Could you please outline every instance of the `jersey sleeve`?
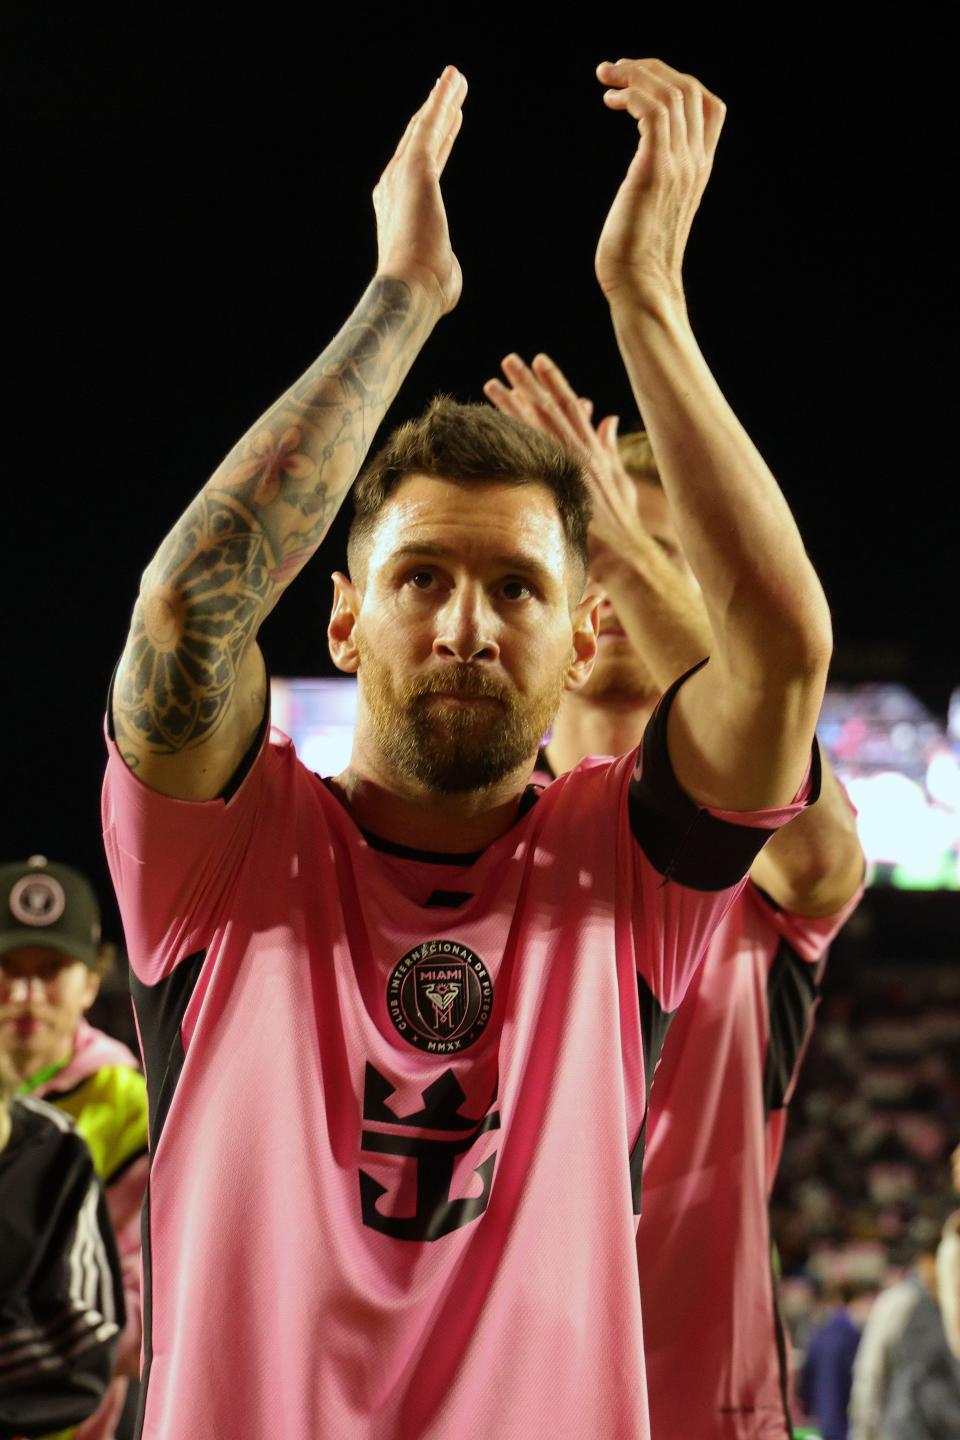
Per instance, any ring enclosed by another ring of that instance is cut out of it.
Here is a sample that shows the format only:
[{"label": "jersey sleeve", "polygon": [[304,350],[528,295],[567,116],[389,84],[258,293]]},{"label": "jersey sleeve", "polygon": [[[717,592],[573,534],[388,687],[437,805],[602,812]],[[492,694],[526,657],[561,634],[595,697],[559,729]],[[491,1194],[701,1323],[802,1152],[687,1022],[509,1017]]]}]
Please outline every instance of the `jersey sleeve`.
[{"label": "jersey sleeve", "polygon": [[203,802],[182,801],[161,794],[141,782],[123,760],[106,723],[105,728],[108,757],[102,795],[102,828],[107,859],[123,923],[131,967],[137,978],[150,985],[167,975],[180,961],[206,947],[223,917],[233,891],[240,863],[250,842],[261,801],[268,750],[268,725],[264,724],[241,777],[228,796]]},{"label": "jersey sleeve", "polygon": [[838,910],[826,916],[813,917],[801,915],[779,908],[766,893],[750,882],[749,890],[757,905],[761,908],[770,927],[791,949],[802,962],[812,966],[821,974],[829,947],[861,901],[865,887],[861,884],[851,898]]},{"label": "jersey sleeve", "polygon": [[671,703],[692,669],[665,693],[648,724],[629,779],[627,807],[638,890],[637,911],[640,928],[637,939],[638,970],[660,1009],[670,1013],[678,1007],[698,968],[711,935],[742,888],[751,864],[768,839],[818,797],[820,780],[819,750],[814,739],[810,766],[795,799],[787,806],[753,811],[729,811],[697,804],[683,789],[674,773],[667,742],[667,722]]}]

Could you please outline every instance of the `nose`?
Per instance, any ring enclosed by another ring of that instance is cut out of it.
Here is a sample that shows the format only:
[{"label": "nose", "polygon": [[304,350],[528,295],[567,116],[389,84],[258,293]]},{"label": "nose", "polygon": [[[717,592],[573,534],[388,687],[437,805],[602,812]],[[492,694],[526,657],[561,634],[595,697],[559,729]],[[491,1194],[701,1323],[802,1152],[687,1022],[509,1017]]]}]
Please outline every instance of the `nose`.
[{"label": "nose", "polygon": [[446,659],[464,663],[496,660],[499,656],[499,646],[495,637],[496,618],[482,585],[464,582],[453,590],[448,601],[438,613],[438,630],[432,646],[434,654]]}]

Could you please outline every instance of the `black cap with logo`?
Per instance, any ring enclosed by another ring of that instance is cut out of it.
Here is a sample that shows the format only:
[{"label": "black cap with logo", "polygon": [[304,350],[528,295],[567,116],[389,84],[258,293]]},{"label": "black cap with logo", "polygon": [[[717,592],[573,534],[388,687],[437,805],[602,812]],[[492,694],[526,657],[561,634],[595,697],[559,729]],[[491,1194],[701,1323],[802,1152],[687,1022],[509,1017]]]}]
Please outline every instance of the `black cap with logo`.
[{"label": "black cap with logo", "polygon": [[25,861],[0,865],[0,954],[26,946],[42,946],[62,951],[90,966],[97,963],[101,930],[99,907],[93,888],[83,875],[69,866],[48,862],[45,856],[36,855]]}]

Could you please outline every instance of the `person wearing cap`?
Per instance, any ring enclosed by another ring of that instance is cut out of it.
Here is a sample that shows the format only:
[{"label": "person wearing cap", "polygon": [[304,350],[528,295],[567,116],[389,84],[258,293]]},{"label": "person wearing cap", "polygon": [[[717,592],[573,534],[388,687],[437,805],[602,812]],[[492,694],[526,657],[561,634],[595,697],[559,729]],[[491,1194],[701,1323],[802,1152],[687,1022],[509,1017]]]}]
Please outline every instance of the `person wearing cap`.
[{"label": "person wearing cap", "polygon": [[72,1433],[74,1440],[112,1440],[126,1400],[129,1380],[138,1374],[141,1336],[139,1216],[148,1177],[146,1083],[129,1047],[89,1024],[85,1018],[110,964],[110,948],[101,944],[99,906],[91,884],[76,869],[35,856],[27,861],[0,866],[0,1048],[18,1080],[17,1095],[42,1099],[71,1117],[90,1150],[104,1189],[121,1259],[127,1320],[118,1344],[115,1375],[100,1407]]},{"label": "person wearing cap", "polygon": [[18,1079],[6,1055],[0,1049],[0,1440],[18,1440],[56,1431],[66,1437],[101,1405],[113,1375],[117,1343],[125,1320],[119,1259],[101,1182],[94,1169],[90,1151],[70,1119],[43,1101],[15,1094]]}]

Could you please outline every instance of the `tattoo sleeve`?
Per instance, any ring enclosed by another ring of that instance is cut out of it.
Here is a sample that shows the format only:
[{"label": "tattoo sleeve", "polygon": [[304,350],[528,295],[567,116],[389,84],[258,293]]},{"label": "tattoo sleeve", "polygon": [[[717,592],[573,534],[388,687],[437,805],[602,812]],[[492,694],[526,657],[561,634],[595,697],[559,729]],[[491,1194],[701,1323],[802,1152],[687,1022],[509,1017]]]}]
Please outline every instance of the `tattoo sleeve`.
[{"label": "tattoo sleeve", "polygon": [[135,764],[140,755],[172,756],[207,740],[218,728],[230,703],[242,660],[261,623],[283,591],[316,550],[355,479],[374,433],[433,323],[404,281],[380,276],[372,282],[350,319],[319,359],[239,442],[171,531],[145,573],[115,688],[113,709],[118,741],[128,763]]}]

